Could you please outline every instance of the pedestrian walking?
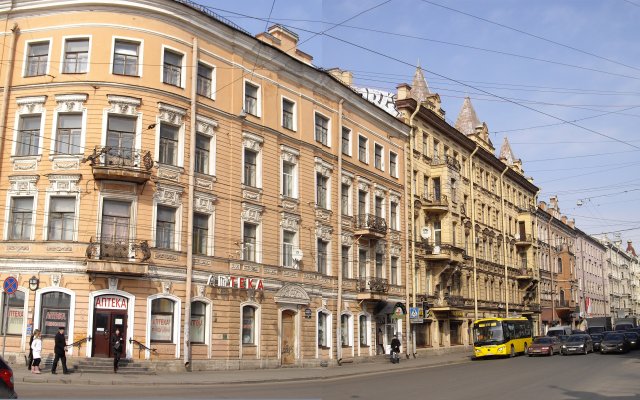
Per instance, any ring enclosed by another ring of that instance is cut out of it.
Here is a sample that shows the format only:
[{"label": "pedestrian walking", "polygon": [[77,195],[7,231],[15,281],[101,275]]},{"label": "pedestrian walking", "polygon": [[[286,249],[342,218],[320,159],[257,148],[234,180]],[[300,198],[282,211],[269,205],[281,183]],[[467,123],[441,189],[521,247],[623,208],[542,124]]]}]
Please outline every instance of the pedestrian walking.
[{"label": "pedestrian walking", "polygon": [[112,346],[114,355],[114,364],[113,362],[114,373],[117,373],[119,367],[119,363],[124,345],[124,341],[120,332],[119,328],[116,328],[115,332],[112,336],[111,341]]},{"label": "pedestrian walking", "polygon": [[32,358],[31,372],[34,374],[39,374],[41,373],[39,365],[40,365],[41,359],[42,343],[40,331],[36,329],[33,334],[31,338],[31,349],[30,353]]},{"label": "pedestrian walking", "polygon": [[390,344],[391,350],[391,355],[392,363],[399,363],[400,359],[399,356],[401,343],[396,334],[394,336]]},{"label": "pedestrian walking", "polygon": [[56,374],[56,369],[59,361],[61,361],[63,370],[63,374],[70,374],[67,368],[65,351],[66,343],[65,334],[64,336],[65,327],[61,326],[55,336],[54,355],[54,359],[51,372],[52,374]]},{"label": "pedestrian walking", "polygon": [[30,337],[29,344],[29,352],[27,360],[28,371],[32,369],[33,359],[33,353],[32,346],[34,339],[35,333],[40,331],[36,329],[31,335]]}]

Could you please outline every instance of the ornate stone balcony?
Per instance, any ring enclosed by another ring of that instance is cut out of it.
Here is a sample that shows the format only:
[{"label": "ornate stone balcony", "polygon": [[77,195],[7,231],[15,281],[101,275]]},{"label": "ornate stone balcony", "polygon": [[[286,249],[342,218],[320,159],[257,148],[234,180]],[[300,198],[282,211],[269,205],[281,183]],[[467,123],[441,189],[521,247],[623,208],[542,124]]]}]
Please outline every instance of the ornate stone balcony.
[{"label": "ornate stone balcony", "polygon": [[146,275],[148,272],[148,261],[151,256],[151,251],[146,240],[102,238],[98,237],[94,241],[93,237],[86,249],[87,265],[87,272],[94,273],[126,275]]},{"label": "ornate stone balcony", "polygon": [[387,279],[382,278],[370,277],[366,278],[364,277],[360,277],[357,282],[358,300],[383,300],[387,299],[387,295],[389,290],[389,284]]},{"label": "ornate stone balcony", "polygon": [[516,237],[515,242],[516,246],[521,247],[527,247],[532,245],[533,243],[533,239],[531,234],[517,234]]},{"label": "ornate stone balcony", "polygon": [[421,201],[422,207],[426,212],[438,214],[442,214],[446,213],[450,211],[450,205],[448,197],[446,195],[442,194],[437,195],[433,194],[428,194],[427,196],[423,195]]},{"label": "ornate stone balcony", "polygon": [[92,154],[82,159],[82,163],[89,162],[92,168],[94,179],[99,180],[111,180],[140,183],[145,183],[151,178],[151,169],[154,164],[150,151],[140,151],[136,149],[105,146],[107,147],[95,147]]}]

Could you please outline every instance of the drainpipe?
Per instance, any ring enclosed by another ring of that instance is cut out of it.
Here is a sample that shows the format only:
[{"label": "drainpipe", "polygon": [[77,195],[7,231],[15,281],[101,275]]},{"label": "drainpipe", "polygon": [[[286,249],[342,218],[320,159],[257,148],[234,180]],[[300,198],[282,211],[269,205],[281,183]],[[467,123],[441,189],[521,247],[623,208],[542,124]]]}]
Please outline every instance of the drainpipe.
[{"label": "drainpipe", "polygon": [[189,160],[188,175],[188,203],[187,252],[185,299],[184,334],[184,364],[187,371],[191,371],[191,352],[190,335],[192,284],[193,258],[193,240],[192,236],[193,228],[194,179],[195,167],[194,159],[196,135],[197,97],[196,89],[197,87],[197,75],[196,70],[198,63],[198,39],[194,37],[192,54],[191,93],[190,134]]},{"label": "drainpipe", "polygon": [[[338,133],[339,137],[338,144],[338,178],[337,182],[338,192],[337,229],[337,239],[338,259],[341,260],[342,254],[342,213],[343,213],[341,200],[342,198],[342,140],[341,138],[343,125],[342,121],[343,117],[343,107],[344,99],[340,99],[338,106]],[[342,328],[341,324],[342,298],[343,271],[341,262],[339,263],[338,274],[337,313],[336,333],[337,341],[337,359],[339,366],[342,361]]]},{"label": "drainpipe", "polygon": [[474,181],[473,158],[479,148],[477,144],[469,159],[469,168],[471,192],[471,211],[472,229],[471,238],[473,274],[474,298],[474,320],[478,320],[478,298],[477,275],[477,266],[476,235],[475,231],[476,221],[476,208],[474,202]]},{"label": "drainpipe", "polygon": [[508,269],[506,259],[507,250],[506,243],[505,215],[504,208],[504,175],[508,170],[510,166],[505,166],[505,168],[501,174],[500,177],[501,210],[502,220],[501,228],[503,233],[503,242],[502,240],[503,254],[504,272],[505,286],[504,288],[505,292],[505,317],[508,317],[509,309],[509,290]]},{"label": "drainpipe", "polygon": [[[409,122],[410,127],[409,148],[410,172],[408,176],[410,190],[407,194],[407,185],[405,185],[405,199],[410,202],[409,206],[410,212],[409,220],[411,223],[410,237],[407,238],[407,252],[410,251],[411,262],[407,264],[406,270],[407,282],[407,288],[409,281],[409,275],[411,275],[411,299],[412,303],[410,303],[410,295],[408,289],[406,292],[406,304],[416,306],[416,286],[415,263],[415,240],[416,234],[414,212],[414,203],[413,194],[415,189],[413,186],[414,160],[414,146],[415,128],[413,121],[420,109],[422,103],[416,102],[416,108],[410,117]],[[416,355],[414,340],[415,335],[411,333],[410,319],[407,317],[405,320],[405,325],[407,342],[406,349],[406,357],[409,358],[411,354]],[[409,251],[409,244],[411,246]]]},{"label": "drainpipe", "polygon": [[[2,107],[0,110],[0,158],[3,153],[3,147],[6,128],[6,118],[9,104],[8,100],[11,86],[14,63],[16,42],[20,33],[20,30],[17,24],[15,24],[11,30],[11,37],[7,63],[7,69],[5,73],[4,89],[2,99]],[[13,8],[13,1],[12,6]]]},{"label": "drainpipe", "polygon": [[[540,271],[540,265],[538,265],[538,272],[537,276],[538,280],[537,287],[537,303],[540,307],[540,314],[538,314],[538,333],[542,336],[542,320],[541,313],[542,315],[541,298],[541,289],[540,284],[541,280]],[[537,214],[538,196],[540,192],[540,189],[538,189],[534,198],[534,211],[536,215],[534,219],[534,225],[533,234],[537,235],[538,231],[538,226],[537,222],[538,222]],[[533,237],[534,241],[538,237]],[[542,260],[540,256],[540,261]]]}]

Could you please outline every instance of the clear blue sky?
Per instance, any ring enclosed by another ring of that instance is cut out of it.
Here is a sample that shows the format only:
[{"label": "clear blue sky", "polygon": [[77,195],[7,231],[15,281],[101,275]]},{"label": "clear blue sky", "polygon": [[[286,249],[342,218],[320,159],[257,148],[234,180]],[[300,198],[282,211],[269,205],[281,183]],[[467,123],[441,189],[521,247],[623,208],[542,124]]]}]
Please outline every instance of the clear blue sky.
[{"label": "clear blue sky", "polygon": [[[507,134],[516,156],[522,159],[525,171],[542,190],[540,200],[547,200],[551,194],[559,196],[561,212],[575,219],[579,228],[593,234],[640,227],[640,133],[640,0],[535,0],[390,0],[243,0],[198,0],[255,35],[272,23],[281,23],[300,34],[301,49],[313,55],[315,65],[326,68],[337,67],[353,71],[356,85],[395,91],[397,83],[410,82],[416,65],[420,60],[431,90],[440,94],[449,123],[455,121],[465,95],[470,96],[480,119],[488,124],[493,143],[498,148]],[[633,240],[640,251],[640,228],[621,232],[622,241]],[[320,35],[311,32],[321,32],[356,15],[353,19]],[[565,123],[543,113],[582,125],[584,129]],[[510,100],[542,112],[534,111],[505,100]]]}]

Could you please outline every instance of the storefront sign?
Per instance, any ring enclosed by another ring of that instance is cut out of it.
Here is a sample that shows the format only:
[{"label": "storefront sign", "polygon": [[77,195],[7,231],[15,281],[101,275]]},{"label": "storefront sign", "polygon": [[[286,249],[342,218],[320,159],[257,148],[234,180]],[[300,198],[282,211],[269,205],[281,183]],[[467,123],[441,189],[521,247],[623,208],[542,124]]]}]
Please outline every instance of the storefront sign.
[{"label": "storefront sign", "polygon": [[172,330],[173,328],[172,323],[173,315],[165,315],[162,314],[158,315],[152,315],[151,320],[151,332],[150,339],[153,341],[165,341],[170,342],[172,339]]},{"label": "storefront sign", "polygon": [[127,310],[128,303],[128,299],[124,297],[117,296],[111,295],[104,296],[100,296],[95,299],[95,309],[106,309]]},{"label": "storefront sign", "polygon": [[44,321],[42,334],[47,335],[55,335],[58,331],[58,327],[67,327],[68,316],[69,310],[65,309],[43,309],[43,316]]},{"label": "storefront sign", "polygon": [[263,280],[258,278],[250,278],[233,276],[225,275],[210,275],[208,280],[208,284],[214,286],[226,288],[252,289],[261,291],[264,290]]}]

